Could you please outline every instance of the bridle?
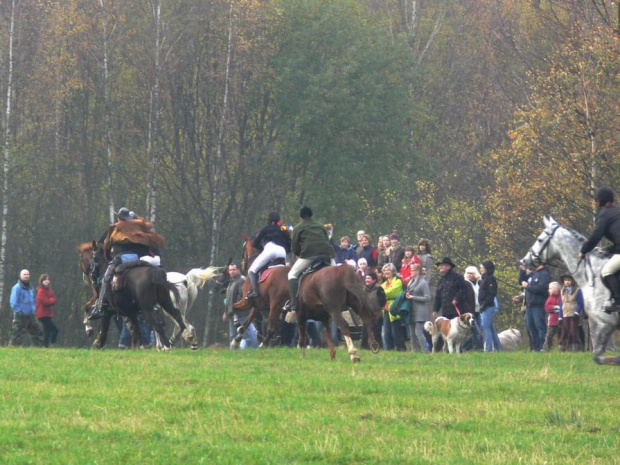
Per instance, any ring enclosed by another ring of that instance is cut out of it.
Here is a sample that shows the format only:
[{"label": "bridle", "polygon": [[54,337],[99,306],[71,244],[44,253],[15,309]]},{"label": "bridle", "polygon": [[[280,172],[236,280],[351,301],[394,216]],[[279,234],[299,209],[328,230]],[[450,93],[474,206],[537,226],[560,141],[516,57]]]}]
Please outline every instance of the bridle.
[{"label": "bridle", "polygon": [[[529,253],[532,259],[533,264],[537,266],[545,264],[547,260],[543,260],[542,256],[545,249],[549,246],[550,242],[557,230],[561,227],[559,224],[555,224],[549,231],[547,228],[542,233],[546,235],[546,237],[541,245],[538,252],[533,250],[533,246],[529,248]],[[591,273],[593,277],[593,281],[592,285],[594,285],[595,277],[589,257],[590,256],[586,256],[586,258],[580,258],[574,270],[571,270],[567,268],[569,273],[572,275],[576,274],[582,262],[586,261],[586,265],[589,265]]]},{"label": "bridle", "polygon": [[550,231],[546,227],[543,232],[546,236],[537,253],[531,246],[528,252],[531,258],[534,265],[538,266],[546,263],[546,260],[542,260],[542,255],[545,250],[549,245],[556,231],[560,228],[560,224],[555,224]]}]

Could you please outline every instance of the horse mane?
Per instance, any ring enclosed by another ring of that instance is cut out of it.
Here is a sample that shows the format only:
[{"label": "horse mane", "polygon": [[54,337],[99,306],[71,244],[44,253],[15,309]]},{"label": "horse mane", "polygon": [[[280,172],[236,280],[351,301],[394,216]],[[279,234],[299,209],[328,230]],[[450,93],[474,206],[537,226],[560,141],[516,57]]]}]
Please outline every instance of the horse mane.
[{"label": "horse mane", "polygon": [[[580,244],[586,241],[587,237],[583,234],[567,226],[562,227],[569,232]],[[609,253],[606,252],[605,248],[601,247],[596,247],[589,253],[594,255],[599,258],[605,258],[609,256]]]},{"label": "horse mane", "polygon": [[90,243],[84,243],[77,246],[77,248],[76,248],[78,253],[81,254],[87,251],[92,251],[93,247],[92,242],[88,242]]}]

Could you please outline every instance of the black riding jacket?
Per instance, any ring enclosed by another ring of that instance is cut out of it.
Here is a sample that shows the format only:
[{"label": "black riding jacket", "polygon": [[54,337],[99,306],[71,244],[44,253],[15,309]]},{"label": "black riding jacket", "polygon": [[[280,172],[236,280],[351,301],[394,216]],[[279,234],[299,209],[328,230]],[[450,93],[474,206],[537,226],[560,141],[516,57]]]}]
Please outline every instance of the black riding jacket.
[{"label": "black riding jacket", "polygon": [[610,251],[615,254],[620,254],[620,207],[616,206],[604,207],[599,209],[596,219],[595,228],[590,237],[587,241],[583,243],[580,251],[585,254],[591,251],[604,237],[610,240],[614,244]]},{"label": "black riding jacket", "polygon": [[291,251],[291,240],[287,231],[283,231],[278,225],[271,224],[263,228],[254,239],[252,244],[254,248],[262,250],[267,242],[272,242],[284,248],[288,255]]}]

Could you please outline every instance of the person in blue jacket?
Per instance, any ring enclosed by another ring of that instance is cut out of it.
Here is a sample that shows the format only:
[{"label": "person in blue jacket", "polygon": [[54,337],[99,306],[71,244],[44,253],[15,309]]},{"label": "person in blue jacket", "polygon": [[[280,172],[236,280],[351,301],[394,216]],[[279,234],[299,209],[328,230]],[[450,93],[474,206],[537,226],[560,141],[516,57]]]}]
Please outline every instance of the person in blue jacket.
[{"label": "person in blue jacket", "polygon": [[20,273],[19,280],[13,287],[11,291],[10,304],[13,314],[11,341],[11,346],[21,346],[24,333],[30,333],[34,346],[43,346],[44,340],[44,336],[42,328],[36,317],[36,301],[34,288],[30,285],[30,273],[27,269],[23,269]]}]

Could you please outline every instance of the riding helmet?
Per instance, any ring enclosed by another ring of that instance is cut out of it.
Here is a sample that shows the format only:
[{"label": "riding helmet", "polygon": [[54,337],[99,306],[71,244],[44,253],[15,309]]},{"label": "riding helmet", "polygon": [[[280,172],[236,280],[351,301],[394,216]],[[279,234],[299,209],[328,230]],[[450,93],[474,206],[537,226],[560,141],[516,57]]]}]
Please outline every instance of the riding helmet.
[{"label": "riding helmet", "polygon": [[121,220],[127,220],[131,219],[130,213],[131,213],[129,209],[125,207],[121,207],[118,212],[115,212],[115,215]]},{"label": "riding helmet", "polygon": [[309,207],[305,206],[303,207],[302,207],[299,214],[302,219],[305,218],[310,218],[313,216],[313,212],[312,211]]},{"label": "riding helmet", "polygon": [[268,218],[269,223],[276,223],[280,221],[280,215],[277,211],[273,211],[269,213]]}]

